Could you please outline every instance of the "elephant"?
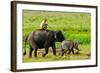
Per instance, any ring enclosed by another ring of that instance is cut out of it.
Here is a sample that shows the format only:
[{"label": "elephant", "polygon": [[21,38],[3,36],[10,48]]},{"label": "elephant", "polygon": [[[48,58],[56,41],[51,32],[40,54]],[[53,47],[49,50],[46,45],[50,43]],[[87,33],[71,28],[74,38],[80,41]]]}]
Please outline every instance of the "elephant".
[{"label": "elephant", "polygon": [[74,41],[70,40],[64,40],[61,44],[61,49],[62,55],[61,53],[62,56],[67,53],[65,52],[68,52],[68,54],[71,54],[71,51],[74,55],[75,54],[74,51],[75,48],[77,50],[76,54],[78,54],[80,50],[78,46],[78,43]]},{"label": "elephant", "polygon": [[[26,38],[25,42],[28,42],[29,46],[30,46],[29,57],[32,57],[32,52],[34,49],[34,57],[37,58],[37,50],[40,49],[45,49],[45,51],[42,55],[44,58],[48,53],[49,46],[50,47],[52,47],[53,53],[56,57],[56,49],[55,42],[63,42],[61,41],[65,40],[65,38],[62,32],[60,31],[46,30],[38,29],[34,31],[31,32],[31,34],[30,32]],[[24,53],[25,55],[26,53],[26,48]]]}]

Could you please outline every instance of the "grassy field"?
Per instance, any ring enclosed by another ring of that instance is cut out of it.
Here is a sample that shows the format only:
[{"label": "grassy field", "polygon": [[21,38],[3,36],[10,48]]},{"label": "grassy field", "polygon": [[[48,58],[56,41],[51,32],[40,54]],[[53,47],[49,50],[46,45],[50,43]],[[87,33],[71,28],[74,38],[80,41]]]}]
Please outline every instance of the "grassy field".
[{"label": "grassy field", "polygon": [[[52,52],[48,52],[50,53],[45,57],[47,58],[42,58],[42,53],[38,54],[38,59],[34,59],[34,57],[32,58],[28,58],[28,55],[29,47],[27,44],[27,55],[25,56],[23,56],[23,62],[40,62],[49,61],[64,60],[76,60],[89,59],[91,58],[86,55],[89,54],[90,54],[91,48],[90,46],[91,42],[91,31],[90,27],[91,25],[90,21],[91,15],[88,13],[80,13],[68,12],[70,13],[66,12],[53,12],[39,11],[35,11],[23,10],[23,49],[25,48],[24,41],[24,40],[28,33],[34,30],[39,29],[39,26],[41,22],[44,18],[47,18],[48,20],[48,29],[53,30],[61,30],[63,33],[66,39],[71,39],[69,40],[77,41],[79,44],[79,48],[81,49],[80,53],[82,54],[76,55],[68,55],[61,57],[58,52],[56,57],[52,55]],[[57,49],[60,49],[60,43],[56,42],[56,45]],[[42,50],[38,50],[39,53]]]}]

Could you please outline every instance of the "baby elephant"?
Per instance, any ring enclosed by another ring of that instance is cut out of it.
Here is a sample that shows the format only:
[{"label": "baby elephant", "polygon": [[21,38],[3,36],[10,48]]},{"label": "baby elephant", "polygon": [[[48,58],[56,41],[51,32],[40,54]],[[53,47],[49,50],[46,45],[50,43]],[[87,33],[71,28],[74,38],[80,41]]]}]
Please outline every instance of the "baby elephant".
[{"label": "baby elephant", "polygon": [[62,55],[61,53],[62,56],[67,53],[68,50],[68,54],[71,54],[71,51],[74,55],[74,47],[77,51],[76,55],[77,53],[78,55],[78,51],[80,51],[78,47],[78,43],[70,40],[64,40],[61,44],[61,49]]}]

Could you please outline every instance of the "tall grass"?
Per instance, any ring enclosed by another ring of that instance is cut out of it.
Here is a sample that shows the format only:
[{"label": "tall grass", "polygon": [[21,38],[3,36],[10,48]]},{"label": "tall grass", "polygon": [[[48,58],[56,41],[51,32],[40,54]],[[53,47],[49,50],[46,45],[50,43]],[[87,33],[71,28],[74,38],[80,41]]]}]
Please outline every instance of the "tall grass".
[{"label": "tall grass", "polygon": [[[23,40],[23,49],[25,45],[24,44],[25,39],[28,34],[29,33],[34,30],[39,29],[40,24],[43,19],[46,18],[48,19],[48,29],[53,30],[61,30],[63,33],[65,38],[68,39],[75,41],[77,41],[79,43],[79,47],[82,49],[82,53],[90,52],[91,36],[91,20],[90,22],[91,15],[88,13],[83,13],[67,12],[53,12],[47,11],[49,12],[45,11],[37,11],[23,10],[23,35],[22,34]],[[63,60],[70,59],[67,57],[63,57],[61,58],[57,57],[57,58],[53,57],[50,53],[46,58],[47,59],[42,59],[44,58],[40,57],[40,54],[39,57],[41,59],[36,60],[37,61],[45,61],[62,59]],[[35,60],[31,59],[30,59],[27,57],[23,57],[23,62],[32,62],[30,61],[34,62],[33,61],[35,62]],[[88,57],[86,56],[81,55],[77,58],[76,59],[83,59]],[[56,46],[58,50],[60,48],[60,44],[62,43],[56,42]],[[72,56],[71,60],[72,59],[74,59],[76,58],[73,58],[77,56]],[[28,44],[27,47],[28,48],[29,48]]]},{"label": "tall grass", "polygon": [[88,13],[80,13],[68,12],[70,13],[66,12],[67,13],[63,12],[53,12],[37,11],[31,11],[23,10],[23,37],[25,38],[28,33],[36,29],[38,29],[41,22],[44,18],[47,18],[48,20],[48,25],[49,23],[48,28],[48,29],[53,30],[61,30],[63,33],[66,39],[69,39],[77,41],[81,44],[86,44],[90,43],[90,37],[91,39],[90,34],[91,30],[90,29],[90,25],[91,27],[90,22],[90,14]]}]

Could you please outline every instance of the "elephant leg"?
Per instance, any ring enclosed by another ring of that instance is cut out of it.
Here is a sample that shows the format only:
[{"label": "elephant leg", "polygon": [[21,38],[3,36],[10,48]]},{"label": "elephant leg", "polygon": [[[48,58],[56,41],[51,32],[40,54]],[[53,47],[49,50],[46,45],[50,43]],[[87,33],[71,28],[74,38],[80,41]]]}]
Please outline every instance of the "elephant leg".
[{"label": "elephant leg", "polygon": [[68,52],[68,54],[71,54],[71,49],[69,49]]},{"label": "elephant leg", "polygon": [[72,51],[73,54],[74,49],[73,51],[73,46],[70,46],[68,49],[68,54],[71,54]]},{"label": "elephant leg", "polygon": [[45,52],[43,53],[43,57],[47,56],[45,55],[48,54],[48,48],[45,48]]},{"label": "elephant leg", "polygon": [[52,46],[53,54],[54,55],[56,56],[56,50],[55,45]]},{"label": "elephant leg", "polygon": [[64,54],[65,52],[65,57],[67,55],[67,51],[69,50],[65,50]]},{"label": "elephant leg", "polygon": [[37,49],[39,48],[34,48],[34,57],[37,58]]},{"label": "elephant leg", "polygon": [[72,47],[71,52],[72,50],[72,54],[74,54],[74,49]]},{"label": "elephant leg", "polygon": [[65,55],[64,54],[64,50],[60,50],[62,51],[61,56]]},{"label": "elephant leg", "polygon": [[67,50],[65,50],[62,52],[62,57],[65,53],[66,56]]},{"label": "elephant leg", "polygon": [[57,56],[56,55],[56,49],[54,48],[52,48],[53,52],[53,55]]},{"label": "elephant leg", "polygon": [[30,45],[29,57],[32,58],[32,53],[33,49]]}]

